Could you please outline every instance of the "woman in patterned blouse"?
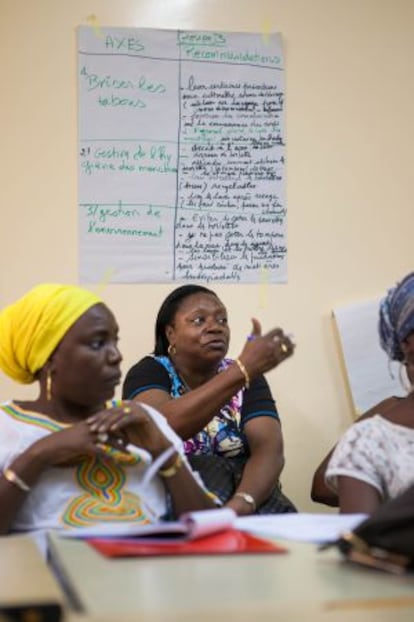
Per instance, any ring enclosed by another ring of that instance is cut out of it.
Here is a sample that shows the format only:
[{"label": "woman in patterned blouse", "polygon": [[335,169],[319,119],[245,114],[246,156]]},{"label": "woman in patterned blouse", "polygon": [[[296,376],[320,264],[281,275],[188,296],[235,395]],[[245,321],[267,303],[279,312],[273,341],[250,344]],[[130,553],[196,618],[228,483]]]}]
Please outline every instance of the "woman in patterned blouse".
[{"label": "woman in patterned blouse", "polygon": [[[230,334],[226,308],[214,292],[199,285],[185,285],[172,291],[160,307],[156,321],[154,354],[141,360],[128,371],[123,388],[123,395],[126,399],[137,400],[157,408],[165,415],[173,429],[184,440],[186,454],[190,456],[217,456],[231,460],[240,457],[244,465],[241,479],[228,498],[218,489],[212,490],[240,515],[254,513],[259,506],[268,499],[279,479],[284,463],[282,430],[275,404],[263,374],[277,366],[294,353],[294,344],[279,327],[262,336],[259,322],[254,318],[252,331],[239,357],[234,360],[227,358]],[[201,467],[200,473],[204,480],[206,476]]]}]

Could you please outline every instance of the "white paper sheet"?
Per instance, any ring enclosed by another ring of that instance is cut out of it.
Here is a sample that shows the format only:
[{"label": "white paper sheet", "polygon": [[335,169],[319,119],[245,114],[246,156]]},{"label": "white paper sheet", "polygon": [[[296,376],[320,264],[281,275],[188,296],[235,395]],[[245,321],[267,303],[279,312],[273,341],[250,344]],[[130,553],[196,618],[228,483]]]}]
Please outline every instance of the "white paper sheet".
[{"label": "white paper sheet", "polygon": [[391,396],[403,396],[405,392],[398,378],[398,364],[389,362],[386,354],[379,345],[378,327],[380,298],[350,305],[334,309],[333,314],[337,324],[349,383],[356,412],[361,414],[382,400]]},{"label": "white paper sheet", "polygon": [[82,282],[154,282],[189,281],[258,282],[264,269],[268,282],[286,281],[286,211],[284,191],[284,69],[280,34],[271,34],[265,38],[259,33],[202,32],[122,28],[101,28],[103,36],[97,36],[93,28],[80,26],[78,34],[79,134],[79,200],[80,278]]},{"label": "white paper sheet", "polygon": [[301,513],[290,513],[286,514],[240,517],[236,519],[235,528],[264,536],[321,544],[336,540],[341,534],[352,529],[367,517],[363,514],[323,514]]}]

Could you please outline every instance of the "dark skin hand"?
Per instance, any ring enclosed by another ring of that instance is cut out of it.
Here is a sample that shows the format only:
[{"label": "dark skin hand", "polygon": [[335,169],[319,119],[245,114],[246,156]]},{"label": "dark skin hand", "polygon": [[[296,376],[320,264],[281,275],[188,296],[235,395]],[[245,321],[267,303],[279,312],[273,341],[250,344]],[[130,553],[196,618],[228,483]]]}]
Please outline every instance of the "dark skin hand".
[{"label": "dark skin hand", "polygon": [[[115,409],[110,413],[100,413],[88,418],[87,423],[91,432],[101,435],[106,433],[110,437],[121,439],[123,443],[130,443],[138,447],[145,447],[155,459],[172,446],[170,442],[154,422],[148,412],[135,402],[123,402],[121,409]],[[196,507],[200,509],[210,509],[216,507],[214,502],[200,487],[196,482],[187,467],[183,464],[172,477],[162,479],[166,487],[171,494],[174,510],[176,516],[189,511]],[[176,465],[177,451],[162,466],[162,471]]]},{"label": "dark skin hand", "polygon": [[99,435],[104,434],[108,434],[110,438],[121,438],[123,442],[130,443],[138,447],[145,447],[148,452],[155,458],[168,448],[171,444],[154,422],[149,414],[137,403],[124,401],[121,407],[98,413],[88,418],[86,422],[91,433]]}]

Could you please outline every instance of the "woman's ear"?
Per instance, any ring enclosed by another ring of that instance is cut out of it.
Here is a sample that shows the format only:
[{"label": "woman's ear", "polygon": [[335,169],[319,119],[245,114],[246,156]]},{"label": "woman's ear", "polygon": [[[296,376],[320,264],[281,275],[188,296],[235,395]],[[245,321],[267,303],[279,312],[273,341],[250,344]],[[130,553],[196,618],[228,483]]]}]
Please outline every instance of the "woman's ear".
[{"label": "woman's ear", "polygon": [[165,335],[170,345],[174,346],[175,344],[175,331],[173,326],[171,325],[167,325],[165,331]]}]

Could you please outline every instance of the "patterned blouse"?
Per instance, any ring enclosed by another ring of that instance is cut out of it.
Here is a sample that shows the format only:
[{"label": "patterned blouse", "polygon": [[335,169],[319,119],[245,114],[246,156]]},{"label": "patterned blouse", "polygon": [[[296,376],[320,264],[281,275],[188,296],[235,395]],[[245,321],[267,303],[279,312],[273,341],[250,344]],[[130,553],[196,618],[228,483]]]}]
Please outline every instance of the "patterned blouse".
[{"label": "patterned blouse", "polygon": [[[186,454],[214,454],[229,457],[248,454],[248,446],[244,431],[245,424],[253,418],[264,416],[279,419],[275,404],[264,376],[260,376],[251,383],[250,389],[241,389],[220,410],[202,430],[191,438],[186,440],[184,444]],[[159,389],[167,391],[173,398],[178,398],[189,390],[184,381],[179,375],[168,356],[146,356],[129,370],[124,383],[123,392],[124,399],[131,399],[143,392],[153,389]],[[224,359],[219,366],[217,374],[223,371],[233,363],[232,359]]]}]

